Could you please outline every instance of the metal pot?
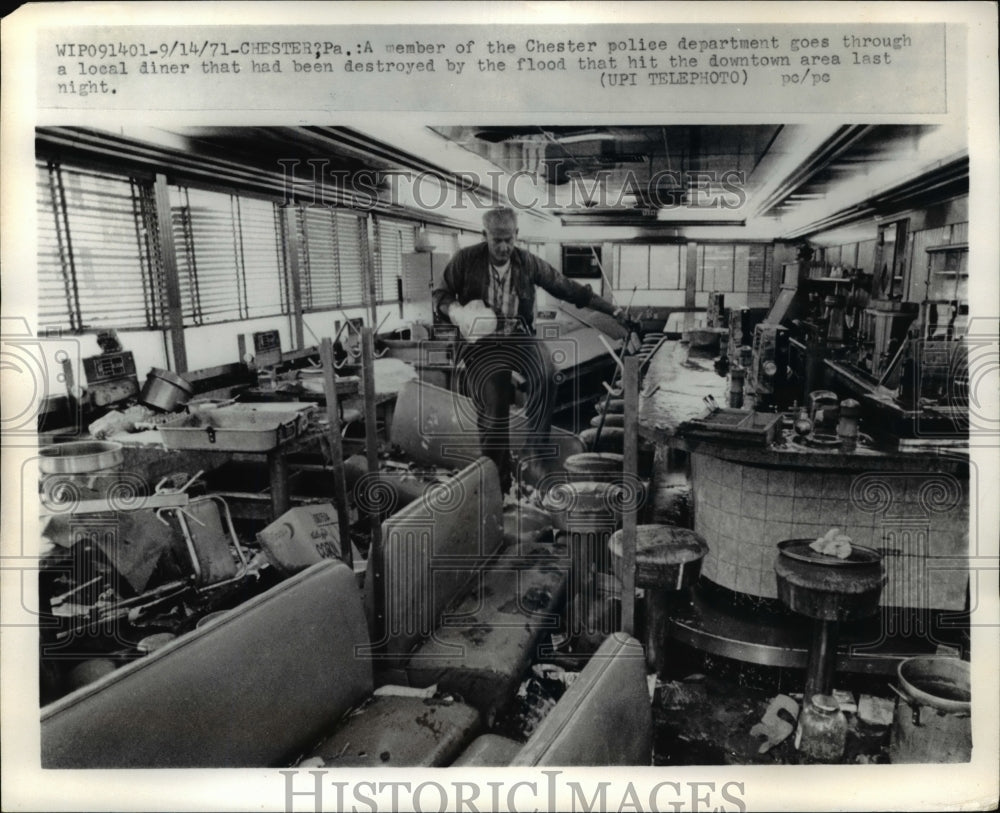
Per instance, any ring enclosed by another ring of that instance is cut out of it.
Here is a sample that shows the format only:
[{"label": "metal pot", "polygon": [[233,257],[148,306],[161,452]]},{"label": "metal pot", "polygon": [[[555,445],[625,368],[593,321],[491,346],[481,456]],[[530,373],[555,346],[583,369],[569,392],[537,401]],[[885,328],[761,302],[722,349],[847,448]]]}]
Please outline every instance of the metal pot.
[{"label": "metal pot", "polygon": [[928,706],[943,712],[969,714],[971,710],[971,672],[969,663],[957,658],[937,656],[925,656],[906,659],[900,663],[897,670],[900,685],[906,695],[916,703]]},{"label": "metal pot", "polygon": [[894,763],[961,763],[970,761],[972,751],[971,712],[971,675],[969,663],[956,658],[933,656],[923,656],[903,660],[898,667],[900,701],[895,710],[889,753],[890,761]]},{"label": "metal pot", "polygon": [[193,396],[194,391],[191,385],[181,377],[170,371],[158,368],[152,368],[147,376],[139,399],[148,406],[167,412],[171,412],[188,401]]},{"label": "metal pot", "polygon": [[39,452],[40,458],[39,463],[40,471],[44,474],[86,474],[113,468],[120,465],[123,460],[123,448],[120,443],[105,441],[82,441],[57,444],[43,448]]}]

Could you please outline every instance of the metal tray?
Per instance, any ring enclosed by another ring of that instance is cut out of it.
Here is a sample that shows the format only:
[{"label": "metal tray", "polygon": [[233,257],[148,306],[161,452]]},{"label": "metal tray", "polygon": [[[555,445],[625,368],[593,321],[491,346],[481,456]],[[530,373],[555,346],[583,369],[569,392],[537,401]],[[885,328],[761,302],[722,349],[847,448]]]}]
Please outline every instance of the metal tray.
[{"label": "metal tray", "polygon": [[311,404],[281,404],[231,405],[180,417],[177,422],[159,428],[165,446],[170,449],[188,449],[245,452],[267,452],[302,433],[308,425],[309,413],[316,407]]},{"label": "metal tray", "polygon": [[737,445],[766,447],[773,443],[782,417],[780,413],[770,413],[724,408],[709,413],[703,417],[684,422],[678,429],[678,434],[695,439],[722,442]]}]

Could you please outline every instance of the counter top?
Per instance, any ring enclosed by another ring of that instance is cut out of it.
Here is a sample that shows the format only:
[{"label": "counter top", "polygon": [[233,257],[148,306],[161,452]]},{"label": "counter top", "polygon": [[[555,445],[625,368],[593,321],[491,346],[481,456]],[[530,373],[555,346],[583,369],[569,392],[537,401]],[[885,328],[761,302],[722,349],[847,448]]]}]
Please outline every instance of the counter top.
[{"label": "counter top", "polygon": [[674,436],[667,442],[673,447],[734,462],[787,469],[807,469],[912,472],[932,471],[955,473],[968,466],[968,451],[949,447],[924,447],[896,450],[881,450],[859,446],[854,452],[844,453],[838,450],[813,449],[793,442],[782,445],[776,444],[766,447],[738,446],[725,443]]},{"label": "counter top", "polygon": [[688,358],[688,346],[678,341],[670,340],[663,343],[652,358],[642,382],[638,411],[639,435],[652,442],[668,442],[680,424],[705,414],[706,406],[703,399],[712,395],[721,406],[728,402],[726,378],[715,372],[712,360],[703,358]]}]

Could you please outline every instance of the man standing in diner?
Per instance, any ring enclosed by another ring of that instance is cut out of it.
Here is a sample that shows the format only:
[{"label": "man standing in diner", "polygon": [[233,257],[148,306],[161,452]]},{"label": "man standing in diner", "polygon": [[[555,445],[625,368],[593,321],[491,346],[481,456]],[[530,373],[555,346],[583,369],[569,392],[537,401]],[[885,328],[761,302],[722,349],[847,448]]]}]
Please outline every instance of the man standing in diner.
[{"label": "man standing in diner", "polygon": [[509,492],[512,481],[510,410],[515,394],[511,374],[516,371],[525,379],[527,390],[525,421],[530,438],[524,459],[537,466],[543,454],[539,449],[548,442],[556,391],[551,360],[541,350],[534,334],[535,290],[537,285],[558,299],[608,314],[625,324],[622,308],[617,308],[590,289],[564,276],[544,260],[516,246],[518,216],[512,208],[500,207],[486,212],[483,218],[484,242],[459,250],[446,265],[441,286],[433,291],[434,311],[458,327],[461,337],[455,367],[464,367],[464,391],[475,403],[479,439],[483,453],[496,463],[504,495]]}]

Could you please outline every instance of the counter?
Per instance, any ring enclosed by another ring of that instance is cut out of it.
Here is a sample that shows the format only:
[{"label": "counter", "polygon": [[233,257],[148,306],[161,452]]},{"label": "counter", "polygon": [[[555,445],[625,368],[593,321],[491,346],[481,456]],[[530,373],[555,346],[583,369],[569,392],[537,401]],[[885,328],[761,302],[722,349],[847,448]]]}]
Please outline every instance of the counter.
[{"label": "counter", "polygon": [[969,540],[969,464],[967,452],[944,443],[890,452],[860,446],[850,454],[792,444],[755,447],[679,437],[675,433],[681,422],[705,415],[704,395],[712,395],[721,406],[725,404],[726,380],[715,372],[710,361],[688,359],[685,345],[667,341],[653,359],[643,385],[646,392],[659,385],[657,392],[640,398],[639,435],[665,449],[680,449],[689,453],[694,528],[710,545],[701,576],[729,590],[756,597],[778,599],[773,567],[779,541],[790,538],[815,538],[838,526],[857,544],[881,550],[889,578],[880,600],[884,606],[962,611],[967,599]]},{"label": "counter", "polygon": [[838,526],[854,543],[882,551],[888,580],[881,597],[881,605],[924,609],[963,610],[966,602],[969,544],[969,468],[967,458],[927,450],[893,453],[862,449],[850,454],[792,447],[746,448],[675,438],[670,444],[690,451],[694,528],[710,545],[701,573],[706,579],[737,592],[765,598],[778,598],[773,568],[779,541],[791,538],[815,538]]}]

